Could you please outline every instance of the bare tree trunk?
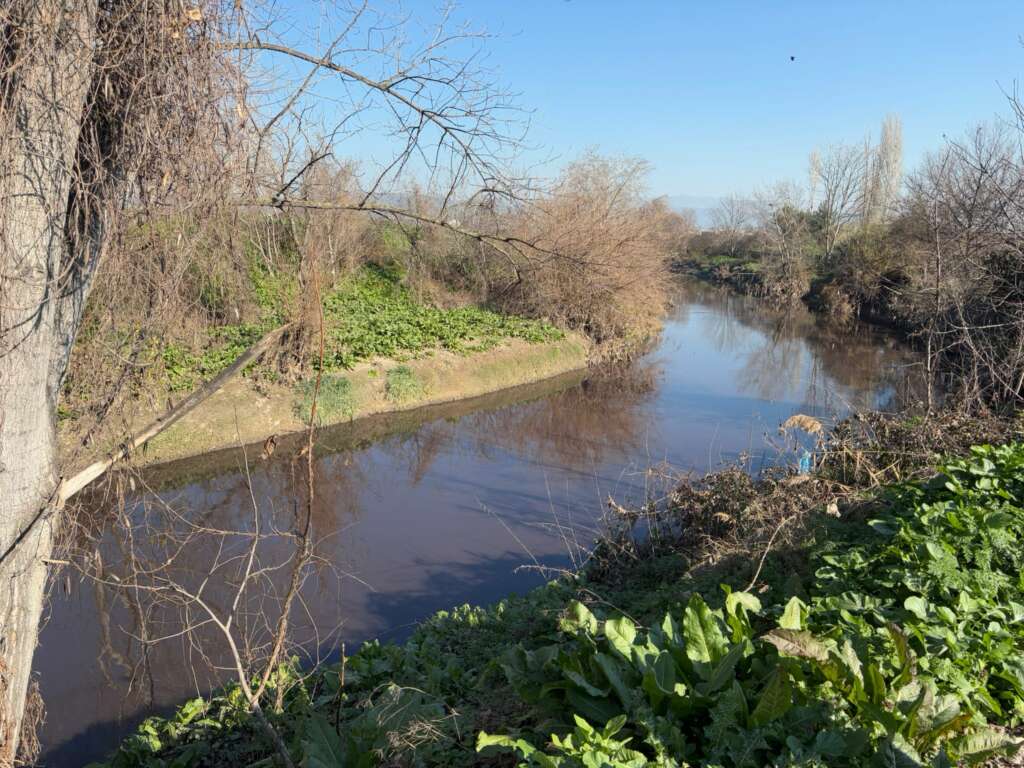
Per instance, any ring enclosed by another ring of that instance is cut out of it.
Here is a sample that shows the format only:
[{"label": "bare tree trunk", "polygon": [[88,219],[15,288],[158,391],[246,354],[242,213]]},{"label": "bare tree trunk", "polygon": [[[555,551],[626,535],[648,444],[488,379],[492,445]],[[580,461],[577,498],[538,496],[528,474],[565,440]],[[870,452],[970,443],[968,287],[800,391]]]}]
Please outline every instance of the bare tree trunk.
[{"label": "bare tree trunk", "polygon": [[0,767],[13,763],[17,752],[32,661],[42,612],[47,574],[45,560],[51,553],[57,521],[52,504],[57,483],[56,405],[86,289],[86,280],[66,280],[73,260],[69,258],[67,230],[69,202],[83,108],[91,78],[96,4],[82,0],[46,0],[25,5],[7,35],[18,38],[14,64],[4,84],[11,111],[6,118],[0,221],[0,581]]}]

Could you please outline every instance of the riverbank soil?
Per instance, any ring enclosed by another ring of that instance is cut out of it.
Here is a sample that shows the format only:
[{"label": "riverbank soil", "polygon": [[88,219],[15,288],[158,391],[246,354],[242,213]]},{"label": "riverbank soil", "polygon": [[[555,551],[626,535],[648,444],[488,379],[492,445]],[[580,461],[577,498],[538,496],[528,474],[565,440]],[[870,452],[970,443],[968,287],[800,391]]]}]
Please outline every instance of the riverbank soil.
[{"label": "riverbank soil", "polygon": [[[325,379],[335,380],[342,375],[347,382],[345,407],[319,407],[318,425],[326,426],[378,414],[475,397],[520,385],[532,383],[586,367],[589,347],[584,337],[567,333],[561,340],[540,342],[509,339],[490,349],[466,354],[438,350],[425,357],[404,362],[382,359],[358,364],[343,374],[325,374]],[[304,419],[302,387],[266,383],[258,392],[249,380],[237,376],[181,420],[149,442],[137,459],[140,464],[155,464],[240,445],[245,445],[306,429],[309,423]],[[396,399],[389,390],[390,374],[400,368],[417,383]]]}]

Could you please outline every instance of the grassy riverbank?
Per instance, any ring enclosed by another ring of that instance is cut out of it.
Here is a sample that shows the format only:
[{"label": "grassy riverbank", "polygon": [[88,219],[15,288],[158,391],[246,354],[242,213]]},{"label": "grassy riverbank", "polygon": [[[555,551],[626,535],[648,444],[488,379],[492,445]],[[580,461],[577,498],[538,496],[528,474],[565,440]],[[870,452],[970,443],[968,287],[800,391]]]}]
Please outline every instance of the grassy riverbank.
[{"label": "grassy riverbank", "polygon": [[[318,368],[322,376],[317,408],[318,425],[328,425],[376,414],[473,397],[559,375],[587,366],[590,344],[582,335],[535,320],[505,315],[475,306],[439,307],[419,299],[404,285],[399,271],[372,265],[362,268],[323,297],[324,351],[322,367],[318,361],[305,370],[283,372],[273,354],[244,370],[184,418],[151,441],[138,459],[141,463],[155,463],[254,442],[304,429],[309,422],[313,385]],[[213,328],[191,344],[169,343],[157,352],[147,389],[150,399],[177,401],[223,371],[247,348],[282,321],[276,308],[295,287],[268,281],[260,284],[266,310],[261,322]],[[76,423],[72,418],[65,426],[67,442],[74,440]],[[144,423],[156,414],[143,409],[137,420]]]},{"label": "grassy riverbank", "polygon": [[[576,334],[566,333],[560,340],[529,342],[518,339],[507,339],[484,351],[456,352],[441,349],[403,363],[384,357],[361,363],[346,372],[325,372],[318,398],[317,424],[326,426],[382,414],[470,398],[540,381],[587,366],[588,343]],[[151,440],[140,463],[153,464],[261,441],[272,435],[283,435],[304,430],[308,425],[313,380],[307,377],[294,384],[266,383],[257,391],[244,377],[230,382],[175,425]]]},{"label": "grassy riverbank", "polygon": [[[403,646],[369,644],[344,662],[304,678],[282,667],[283,708],[270,716],[298,765],[496,765],[579,766],[946,765],[992,761],[1016,751],[1015,731],[1024,719],[1024,579],[1024,444],[976,447],[965,457],[939,461],[933,472],[912,449],[921,436],[941,432],[945,446],[986,433],[981,423],[854,422],[838,429],[813,476],[752,479],[732,470],[677,488],[666,504],[634,514],[615,512],[607,536],[583,571],[485,609],[464,606],[426,621]],[[275,764],[274,750],[246,710],[238,689],[231,688],[209,701],[189,701],[171,719],[151,719],[113,756],[111,766]],[[1010,440],[1017,428],[1002,424],[987,434]],[[879,487],[870,479],[894,475],[915,478]]]}]

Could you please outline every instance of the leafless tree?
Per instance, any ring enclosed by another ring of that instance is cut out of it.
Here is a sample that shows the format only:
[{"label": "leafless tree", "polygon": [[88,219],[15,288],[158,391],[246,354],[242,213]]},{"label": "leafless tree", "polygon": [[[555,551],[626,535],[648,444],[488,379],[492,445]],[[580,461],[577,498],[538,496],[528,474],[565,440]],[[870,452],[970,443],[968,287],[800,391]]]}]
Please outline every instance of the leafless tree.
[{"label": "leafless tree", "polygon": [[781,182],[756,193],[754,202],[759,232],[764,241],[763,277],[765,290],[782,298],[795,299],[806,290],[806,276],[811,246],[807,197],[805,190],[793,182]]},{"label": "leafless tree", "polygon": [[580,329],[599,342],[607,342],[605,354],[616,356],[637,351],[632,344],[620,344],[655,334],[666,302],[666,278],[670,243],[675,235],[675,215],[662,204],[650,202],[643,189],[648,164],[635,158],[608,158],[589,153],[569,165],[547,193],[535,197],[529,205],[510,213],[501,228],[510,233],[515,250],[504,249],[498,256],[507,258],[508,283],[492,299],[509,310],[547,317],[569,327]]},{"label": "leafless tree", "polygon": [[812,188],[821,197],[817,209],[821,217],[823,257],[826,261],[831,258],[843,234],[859,218],[866,170],[864,153],[857,147],[835,145],[830,147],[821,155],[814,153],[810,161]]},{"label": "leafless tree", "polygon": [[873,147],[869,142],[865,142],[864,163],[864,179],[862,203],[864,221],[869,224],[888,220],[896,210],[902,182],[902,126],[898,116],[890,115],[883,120],[879,143]]},{"label": "leafless tree", "polygon": [[955,375],[960,395],[972,403],[1016,402],[1024,393],[1024,298],[1019,285],[1024,263],[1021,234],[1024,223],[1024,175],[1019,152],[1009,132],[1001,126],[979,126],[960,141],[955,141],[926,160],[921,170],[910,179],[910,203],[925,235],[919,238],[920,261],[918,282],[909,289],[907,299],[921,311],[930,369],[937,369],[940,360],[945,370]]},{"label": "leafless tree", "polygon": [[[510,98],[467,50],[485,37],[455,24],[448,9],[431,32],[419,35],[407,20],[360,5],[326,3],[306,19],[274,17],[274,8],[224,0],[9,0],[0,9],[0,461],[0,765],[15,760],[50,558],[66,499],[141,442],[139,436],[83,474],[61,480],[56,427],[57,405],[86,303],[94,287],[106,279],[105,256],[156,218],[173,225],[218,200],[242,212],[261,207],[288,213],[333,209],[428,222],[507,251],[521,246],[515,239],[461,227],[447,216],[459,197],[480,193],[512,199],[523,181],[503,172],[523,128]],[[390,156],[364,171],[358,196],[340,198],[315,192],[305,181],[316,166],[341,153],[345,141],[369,131],[389,140]],[[424,181],[440,201],[436,213],[426,217],[386,201],[410,174]],[[317,267],[304,272],[304,295],[319,277]],[[182,411],[173,415],[143,432],[149,437]],[[158,318],[162,304],[157,300],[149,313]]]},{"label": "leafless tree", "polygon": [[735,256],[740,244],[745,236],[749,234],[754,221],[754,207],[751,201],[734,194],[723,197],[718,206],[712,212],[712,222],[714,228],[724,243],[729,255]]}]

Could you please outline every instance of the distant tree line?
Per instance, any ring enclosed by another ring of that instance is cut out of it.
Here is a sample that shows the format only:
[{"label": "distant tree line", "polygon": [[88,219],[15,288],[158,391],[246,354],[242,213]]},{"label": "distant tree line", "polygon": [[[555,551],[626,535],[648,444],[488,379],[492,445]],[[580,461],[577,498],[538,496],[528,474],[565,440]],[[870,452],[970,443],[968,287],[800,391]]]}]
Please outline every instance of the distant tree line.
[{"label": "distant tree line", "polygon": [[[1019,403],[1024,396],[1024,148],[1019,122],[980,125],[928,155],[909,175],[902,172],[901,129],[897,117],[887,117],[877,142],[833,146],[811,155],[805,184],[781,183],[748,196],[726,197],[715,212],[713,227],[688,241],[688,254],[710,275],[770,297],[805,300],[837,320],[858,316],[894,325],[922,342],[928,376],[956,394],[961,403],[988,407]],[[1015,115],[1020,116],[1020,104],[1013,102]]]}]

